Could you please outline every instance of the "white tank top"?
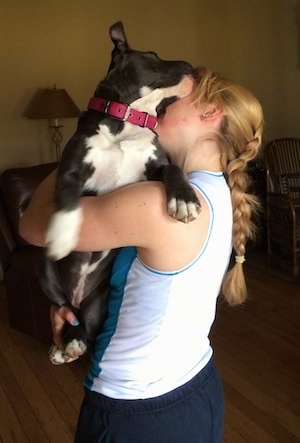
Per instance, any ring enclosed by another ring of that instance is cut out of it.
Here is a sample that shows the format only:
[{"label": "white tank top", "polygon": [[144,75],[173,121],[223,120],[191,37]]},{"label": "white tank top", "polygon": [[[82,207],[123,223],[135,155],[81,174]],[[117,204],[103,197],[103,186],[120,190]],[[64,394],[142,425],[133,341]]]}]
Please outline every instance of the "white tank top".
[{"label": "white tank top", "polygon": [[138,256],[134,247],[122,248],[115,260],[111,280],[111,293],[109,299],[108,316],[103,329],[97,338],[92,357],[92,363],[84,383],[87,388],[115,399],[141,399],[155,397],[168,392],[191,380],[208,362],[213,354],[209,339],[210,329],[215,317],[216,301],[224,274],[227,269],[232,249],[232,209],[229,189],[222,173],[214,173],[203,171],[197,171],[189,174],[189,182],[200,191],[206,200],[210,209],[210,223],[205,243],[198,255],[188,266],[173,272],[163,272],[147,267]]}]

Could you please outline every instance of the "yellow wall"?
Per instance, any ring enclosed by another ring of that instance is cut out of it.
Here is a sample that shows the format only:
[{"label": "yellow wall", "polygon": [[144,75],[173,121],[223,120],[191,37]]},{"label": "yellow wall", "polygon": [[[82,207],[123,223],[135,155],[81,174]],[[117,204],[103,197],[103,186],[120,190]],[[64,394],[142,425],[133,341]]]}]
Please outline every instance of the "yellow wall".
[{"label": "yellow wall", "polygon": [[[120,19],[124,22],[129,41],[133,47],[143,50],[154,50],[163,58],[181,58],[196,64],[207,65],[243,84],[254,92],[263,104],[266,120],[266,139],[283,136],[300,136],[300,47],[300,25],[296,26],[296,13],[300,22],[300,0],[106,0],[0,0],[0,170],[10,167],[35,164],[55,160],[55,150],[50,145],[47,121],[27,120],[24,113],[37,88],[52,87],[54,83],[60,88],[65,88],[80,108],[84,109],[97,83],[105,74],[109,61],[112,46],[107,33],[109,25]],[[71,136],[77,120],[64,120],[64,143]]]}]

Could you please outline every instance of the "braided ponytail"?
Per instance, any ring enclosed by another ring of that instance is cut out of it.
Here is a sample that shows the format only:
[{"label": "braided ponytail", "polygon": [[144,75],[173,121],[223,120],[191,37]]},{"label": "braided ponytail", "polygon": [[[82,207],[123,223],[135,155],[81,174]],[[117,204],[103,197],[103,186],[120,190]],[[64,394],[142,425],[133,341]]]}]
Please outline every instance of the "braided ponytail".
[{"label": "braided ponytail", "polygon": [[256,229],[251,217],[253,213],[257,210],[259,205],[255,196],[247,193],[248,182],[245,170],[246,163],[244,161],[240,162],[236,159],[229,162],[225,171],[231,191],[231,195],[233,211],[233,246],[235,253],[235,263],[231,270],[228,271],[223,281],[222,288],[222,292],[227,301],[232,305],[241,303],[246,300],[247,292],[243,269],[243,262],[245,261],[246,243],[249,238],[254,238]]},{"label": "braided ponytail", "polygon": [[221,152],[221,166],[230,186],[233,212],[233,246],[235,253],[235,264],[227,273],[223,279],[222,288],[223,295],[229,304],[233,305],[242,303],[247,298],[247,292],[243,269],[247,239],[255,237],[255,228],[252,218],[253,213],[258,210],[259,204],[255,196],[248,192],[250,180],[246,171],[247,163],[256,156],[261,145],[263,125],[263,115],[261,106],[255,97],[248,91],[239,85],[204,68],[198,68],[199,77],[196,98],[197,102],[211,103],[224,111],[224,115],[219,140]]}]

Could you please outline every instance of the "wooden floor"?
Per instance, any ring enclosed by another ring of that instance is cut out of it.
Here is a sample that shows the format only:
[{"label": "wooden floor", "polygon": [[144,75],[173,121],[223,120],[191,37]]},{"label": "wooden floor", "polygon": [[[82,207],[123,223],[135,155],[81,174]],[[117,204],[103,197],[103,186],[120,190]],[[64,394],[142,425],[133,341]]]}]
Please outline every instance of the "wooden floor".
[{"label": "wooden floor", "polygon": [[[212,332],[212,340],[215,351],[215,358],[223,380],[226,399],[226,419],[224,443],[292,443],[300,442],[300,286],[292,283],[279,274],[276,269],[268,269],[265,258],[260,254],[248,261],[245,267],[250,295],[250,299],[244,307],[230,308],[223,303],[219,305],[217,319]],[[8,324],[3,286],[0,289],[0,442],[7,443],[37,443],[50,442],[65,443],[72,442],[82,395],[81,382],[87,367],[87,360],[57,367],[51,365],[48,360],[46,345],[10,328]]]},{"label": "wooden floor", "polygon": [[255,254],[245,268],[249,292],[249,301],[241,307],[230,308],[223,304],[219,308],[215,325],[212,332],[212,340],[215,351],[215,358],[224,383],[226,403],[226,418],[224,443],[269,443],[273,442],[288,443],[300,442],[300,285],[296,285],[288,280],[287,276],[276,268],[268,269],[266,257]]}]

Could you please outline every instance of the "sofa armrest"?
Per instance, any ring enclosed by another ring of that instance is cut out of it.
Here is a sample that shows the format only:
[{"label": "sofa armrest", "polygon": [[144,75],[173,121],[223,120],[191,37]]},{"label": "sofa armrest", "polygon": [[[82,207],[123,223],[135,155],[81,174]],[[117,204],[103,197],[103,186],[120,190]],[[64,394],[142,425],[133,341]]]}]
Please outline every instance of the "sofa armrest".
[{"label": "sofa armrest", "polygon": [[7,218],[3,200],[1,193],[0,196],[0,261],[4,272],[6,271],[9,265],[9,257],[13,250],[14,251],[16,247],[16,243],[14,239],[12,231]]},{"label": "sofa armrest", "polygon": [[2,199],[2,212],[6,217],[6,226],[10,226],[10,239],[12,238],[18,247],[29,245],[19,234],[19,224],[20,218],[28,205],[31,198],[36,188],[43,180],[48,175],[57,167],[58,163],[50,163],[29,167],[9,169],[3,172],[0,179]]}]

